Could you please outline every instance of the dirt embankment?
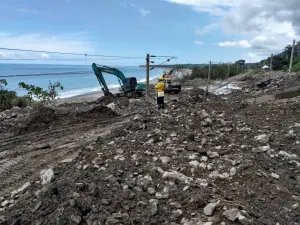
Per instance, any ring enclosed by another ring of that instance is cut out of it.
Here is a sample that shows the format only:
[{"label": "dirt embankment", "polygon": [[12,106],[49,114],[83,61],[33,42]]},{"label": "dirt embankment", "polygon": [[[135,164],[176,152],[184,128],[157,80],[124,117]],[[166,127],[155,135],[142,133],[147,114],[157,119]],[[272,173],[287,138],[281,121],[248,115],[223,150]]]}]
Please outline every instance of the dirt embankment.
[{"label": "dirt embankment", "polygon": [[[99,135],[104,131],[97,127],[76,128],[76,133],[72,137],[80,147],[77,152],[76,156],[53,167],[47,165],[42,169],[50,169],[42,172],[41,176],[32,176],[19,185],[20,189],[14,188],[6,195],[2,195],[0,217],[3,224],[48,224],[85,224],[89,225],[110,224],[182,224],[186,225],[245,224],[262,224],[271,225],[300,224],[299,206],[300,202],[300,154],[299,150],[300,140],[299,108],[300,104],[298,99],[288,102],[282,101],[267,103],[247,103],[246,99],[254,94],[255,90],[248,93],[233,94],[224,98],[212,95],[203,98],[203,90],[194,89],[182,93],[175,99],[169,102],[165,111],[158,112],[153,105],[138,100],[127,104],[115,102],[114,109],[126,108],[127,112],[134,111],[135,115],[129,116],[130,122],[110,128],[111,132],[105,136]],[[86,118],[96,118],[90,123],[96,123],[104,112],[95,108],[89,114],[85,114],[77,120],[87,124]],[[48,137],[44,137],[39,140],[45,143]],[[113,117],[114,123],[121,116]],[[49,146],[39,146],[49,150]],[[69,124],[75,126],[71,120]],[[89,139],[91,134],[95,138]]]}]

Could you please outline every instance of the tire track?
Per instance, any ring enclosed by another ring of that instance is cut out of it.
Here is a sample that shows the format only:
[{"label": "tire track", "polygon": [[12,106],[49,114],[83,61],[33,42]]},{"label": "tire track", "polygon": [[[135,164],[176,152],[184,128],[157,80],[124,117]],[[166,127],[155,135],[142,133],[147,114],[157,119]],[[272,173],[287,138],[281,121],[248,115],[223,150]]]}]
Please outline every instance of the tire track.
[{"label": "tire track", "polygon": [[[72,156],[76,155],[81,148],[88,145],[97,139],[98,136],[104,136],[109,134],[111,129],[117,128],[131,120],[127,119],[123,119],[127,117],[123,117],[110,120],[84,123],[66,126],[62,128],[50,131],[46,131],[38,133],[34,133],[13,137],[16,139],[6,139],[1,142],[5,144],[5,149],[1,147],[0,156],[0,196],[3,196],[13,191],[21,186],[28,181],[34,181],[42,169],[46,169],[54,166],[61,161],[72,155]],[[45,143],[50,145],[49,147],[44,149],[38,149],[34,147]],[[26,144],[26,140],[30,140],[30,145]]]}]

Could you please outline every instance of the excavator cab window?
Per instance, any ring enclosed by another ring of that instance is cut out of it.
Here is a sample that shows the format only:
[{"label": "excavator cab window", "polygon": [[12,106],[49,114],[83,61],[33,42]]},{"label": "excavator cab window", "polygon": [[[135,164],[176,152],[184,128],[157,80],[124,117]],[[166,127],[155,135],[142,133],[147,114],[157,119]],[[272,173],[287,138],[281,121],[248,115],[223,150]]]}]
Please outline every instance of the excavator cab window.
[{"label": "excavator cab window", "polygon": [[130,77],[132,78],[126,78],[125,81],[125,89],[130,90],[135,90],[136,84],[137,86],[137,81],[135,77]]}]

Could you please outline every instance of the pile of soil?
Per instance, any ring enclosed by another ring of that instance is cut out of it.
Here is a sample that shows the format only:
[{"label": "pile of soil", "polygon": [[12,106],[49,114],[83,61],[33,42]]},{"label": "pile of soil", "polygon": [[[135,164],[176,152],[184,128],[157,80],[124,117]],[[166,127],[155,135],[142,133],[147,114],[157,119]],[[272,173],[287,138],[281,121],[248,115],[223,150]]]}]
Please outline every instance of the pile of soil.
[{"label": "pile of soil", "polygon": [[[46,130],[61,126],[93,121],[101,121],[114,118],[114,117],[118,116],[114,111],[102,104],[74,103],[76,104],[65,104],[58,106],[40,106],[33,109],[25,116],[17,112],[14,117],[10,116],[5,120],[0,121],[0,132],[5,132],[9,135],[16,134],[22,134]],[[3,125],[3,130],[1,127]]]},{"label": "pile of soil", "polygon": [[[236,94],[227,100],[214,96],[210,99],[204,98],[201,90],[193,90],[182,94],[179,99],[168,104],[168,109],[159,112],[149,105],[137,102],[134,106],[138,114],[133,117],[131,122],[115,130],[107,138],[100,138],[91,145],[82,149],[76,159],[64,163],[50,170],[47,183],[38,178],[16,194],[6,196],[2,199],[0,217],[4,224],[40,225],[75,224],[87,225],[112,224],[182,224],[187,225],[208,224],[264,224],[268,225],[281,224],[300,224],[300,175],[299,144],[300,146],[299,102],[271,104],[248,104]],[[109,114],[102,108],[96,107],[79,115],[84,118],[97,116],[98,112]]]}]

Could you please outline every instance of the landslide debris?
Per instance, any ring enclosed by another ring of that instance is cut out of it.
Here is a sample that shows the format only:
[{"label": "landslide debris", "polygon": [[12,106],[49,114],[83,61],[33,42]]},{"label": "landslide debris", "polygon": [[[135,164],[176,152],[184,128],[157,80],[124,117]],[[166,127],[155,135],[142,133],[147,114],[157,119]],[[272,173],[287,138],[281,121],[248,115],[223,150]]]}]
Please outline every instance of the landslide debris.
[{"label": "landslide debris", "polygon": [[[210,94],[205,99],[203,90],[195,88],[181,93],[177,98],[169,102],[164,111],[157,111],[153,105],[139,100],[114,103],[115,110],[124,109],[136,112],[129,123],[112,131],[106,138],[99,138],[91,145],[82,148],[77,157],[52,168],[44,168],[43,176],[31,181],[7,196],[2,196],[0,203],[0,224],[31,224],[35,225],[46,224],[85,224],[90,225],[129,224],[180,224],[187,225],[242,224],[293,225],[300,224],[300,174],[299,146],[300,146],[299,100],[270,102],[262,104],[245,102],[246,93],[240,94],[235,93],[226,98]],[[99,109],[95,108],[80,117],[84,120],[97,115]]]},{"label": "landslide debris", "polygon": [[[5,196],[1,201],[1,217],[5,224],[93,224],[174,224],[296,224],[300,223],[299,203],[300,199],[300,180],[299,139],[300,127],[298,114],[299,102],[257,105],[258,104],[247,104],[236,96],[226,100],[216,96],[207,99],[203,97],[201,90],[192,90],[181,95],[179,99],[169,102],[167,109],[162,112],[158,112],[150,106],[139,107],[140,102],[134,106],[138,113],[130,123],[113,131],[111,135],[104,139],[99,138],[94,144],[82,149],[77,158],[53,168],[53,176],[47,184],[43,184],[40,178],[32,182],[21,194]],[[99,109],[95,108],[88,112],[92,115]]]}]

